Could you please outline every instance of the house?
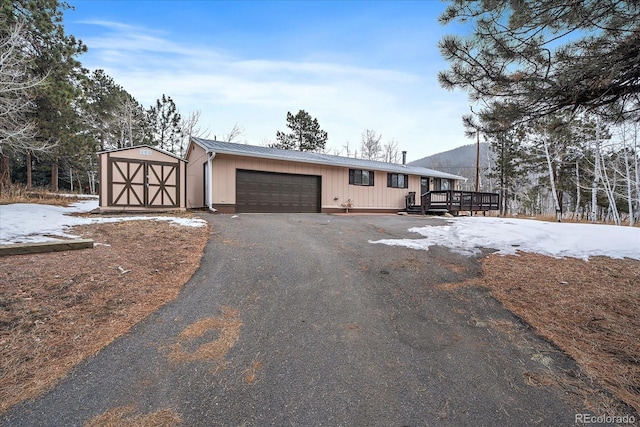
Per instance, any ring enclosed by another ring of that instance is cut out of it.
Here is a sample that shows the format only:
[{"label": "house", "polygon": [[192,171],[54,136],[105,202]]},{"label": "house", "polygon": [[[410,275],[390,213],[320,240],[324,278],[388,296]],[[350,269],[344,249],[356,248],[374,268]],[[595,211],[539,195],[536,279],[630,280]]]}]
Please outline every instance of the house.
[{"label": "house", "polygon": [[154,211],[181,210],[186,209],[186,182],[187,162],[179,157],[158,148],[146,145],[99,152],[99,208],[100,212],[127,211],[143,212]]},{"label": "house", "polygon": [[186,208],[213,208],[222,213],[275,212],[315,212],[330,213],[343,212],[347,209],[357,212],[397,212],[405,208],[406,196],[411,192],[423,194],[431,190],[458,190],[462,177],[425,168],[311,152],[303,152],[196,138],[192,138],[187,151],[187,179]]}]

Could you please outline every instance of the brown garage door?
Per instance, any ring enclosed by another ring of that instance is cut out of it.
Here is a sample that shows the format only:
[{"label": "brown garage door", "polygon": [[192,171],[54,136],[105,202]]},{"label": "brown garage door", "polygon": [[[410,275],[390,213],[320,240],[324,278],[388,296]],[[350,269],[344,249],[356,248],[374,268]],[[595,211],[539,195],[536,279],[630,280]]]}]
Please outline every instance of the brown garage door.
[{"label": "brown garage door", "polygon": [[275,173],[244,170],[236,170],[236,211],[242,213],[252,213],[261,212],[265,213],[276,212],[289,212],[293,213],[302,212],[316,213],[320,211],[320,198],[321,178],[317,176]]}]

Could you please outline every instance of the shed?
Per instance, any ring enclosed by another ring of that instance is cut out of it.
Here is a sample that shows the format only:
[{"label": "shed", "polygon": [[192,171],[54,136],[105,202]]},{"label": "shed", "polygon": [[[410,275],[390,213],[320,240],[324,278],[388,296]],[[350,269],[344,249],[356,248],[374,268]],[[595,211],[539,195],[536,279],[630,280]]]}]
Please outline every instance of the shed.
[{"label": "shed", "polygon": [[100,178],[99,195],[100,212],[127,211],[155,211],[182,210],[186,209],[186,167],[187,161],[169,152],[147,145],[125,148],[99,152],[99,174]]}]

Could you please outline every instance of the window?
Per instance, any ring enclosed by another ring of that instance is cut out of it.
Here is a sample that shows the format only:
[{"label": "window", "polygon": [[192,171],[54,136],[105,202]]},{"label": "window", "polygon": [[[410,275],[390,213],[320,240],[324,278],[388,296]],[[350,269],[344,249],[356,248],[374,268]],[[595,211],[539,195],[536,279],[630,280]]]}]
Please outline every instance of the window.
[{"label": "window", "polygon": [[408,175],[405,174],[389,173],[387,175],[387,187],[396,188],[408,188]]},{"label": "window", "polygon": [[453,181],[448,179],[444,179],[436,178],[434,181],[435,186],[434,184],[436,190],[451,190],[453,187]]},{"label": "window", "polygon": [[370,186],[374,186],[374,171],[365,170],[349,169],[349,185]]}]

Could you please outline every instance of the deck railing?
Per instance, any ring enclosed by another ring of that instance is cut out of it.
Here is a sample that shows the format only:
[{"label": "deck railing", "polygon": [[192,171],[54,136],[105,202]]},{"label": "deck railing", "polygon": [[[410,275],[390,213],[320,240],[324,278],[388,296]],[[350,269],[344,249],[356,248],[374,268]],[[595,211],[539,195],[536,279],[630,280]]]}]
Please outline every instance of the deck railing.
[{"label": "deck railing", "polygon": [[421,203],[422,213],[424,214],[430,211],[446,211],[456,213],[460,211],[480,211],[499,210],[499,203],[500,201],[498,193],[477,192],[449,190],[439,190],[437,191],[429,191],[421,196]]}]

